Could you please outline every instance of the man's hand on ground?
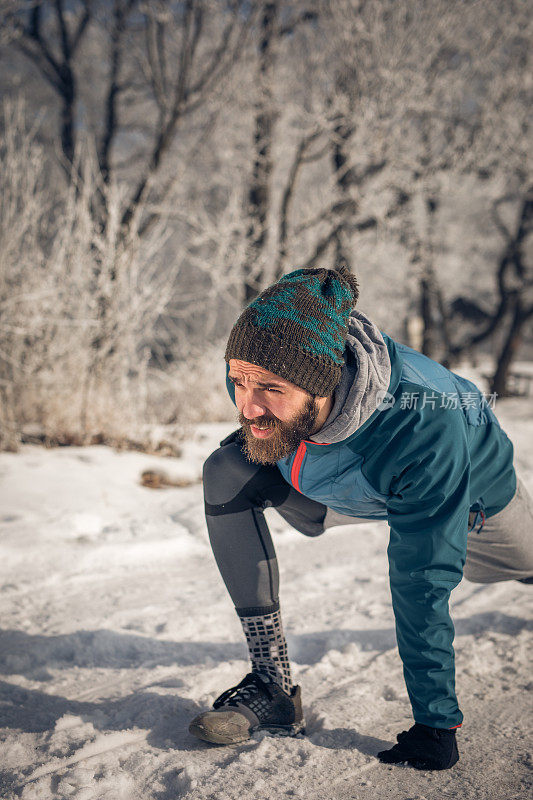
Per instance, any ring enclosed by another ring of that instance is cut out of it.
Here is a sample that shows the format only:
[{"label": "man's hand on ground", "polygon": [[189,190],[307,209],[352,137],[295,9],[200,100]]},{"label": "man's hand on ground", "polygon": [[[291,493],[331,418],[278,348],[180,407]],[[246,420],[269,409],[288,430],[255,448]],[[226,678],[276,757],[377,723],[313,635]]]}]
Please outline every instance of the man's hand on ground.
[{"label": "man's hand on ground", "polygon": [[382,763],[394,764],[406,762],[417,769],[426,770],[439,770],[451,768],[459,759],[456,741],[456,730],[440,729],[430,727],[416,722],[412,728],[397,735],[398,743],[388,750],[381,751],[377,755]]}]

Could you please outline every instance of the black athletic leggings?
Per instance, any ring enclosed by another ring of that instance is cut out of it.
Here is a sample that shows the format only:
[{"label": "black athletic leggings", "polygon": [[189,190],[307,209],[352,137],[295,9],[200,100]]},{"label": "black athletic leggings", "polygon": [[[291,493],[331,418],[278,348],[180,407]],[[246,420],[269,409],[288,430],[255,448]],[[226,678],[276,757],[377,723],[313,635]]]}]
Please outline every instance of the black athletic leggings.
[{"label": "black athletic leggings", "polygon": [[241,451],[240,438],[237,431],[221,443],[221,447],[210,455],[204,465],[204,489],[206,520],[212,549],[221,574],[239,615],[242,616],[271,613],[279,608],[279,572],[274,546],[263,512],[266,507],[273,506],[292,527],[307,535],[314,536],[324,532],[323,524],[327,507],[300,494],[284,480],[276,466],[262,466],[250,463]]}]

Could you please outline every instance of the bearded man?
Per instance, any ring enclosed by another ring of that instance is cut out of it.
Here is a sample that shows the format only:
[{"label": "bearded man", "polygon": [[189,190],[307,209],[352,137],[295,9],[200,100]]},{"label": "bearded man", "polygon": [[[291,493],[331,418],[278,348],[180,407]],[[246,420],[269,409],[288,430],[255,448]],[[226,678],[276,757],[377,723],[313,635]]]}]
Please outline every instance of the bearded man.
[{"label": "bearded man", "polygon": [[392,748],[377,755],[385,763],[406,762],[420,769],[447,769],[457,762],[456,730],[464,720],[456,699],[453,641],[454,631],[448,608],[449,595],[463,576],[478,583],[514,579],[530,582],[533,574],[532,503],[513,466],[513,447],[478,387],[382,332],[365,315],[355,310],[359,290],[354,275],[343,269],[297,269],[260,294],[237,320],[227,343],[228,388],[238,410],[241,427],[207,459],[204,469],[205,513],[213,553],[242,624],[251,660],[251,672],[190,723],[190,732],[203,740],[220,744],[240,743],[261,729],[293,736],[304,731],[300,686],[294,686],[280,612],[278,568],[274,546],[262,511],[272,505],[293,528],[312,537],[335,525],[382,519],[390,525],[389,572],[398,646],[415,723]]}]

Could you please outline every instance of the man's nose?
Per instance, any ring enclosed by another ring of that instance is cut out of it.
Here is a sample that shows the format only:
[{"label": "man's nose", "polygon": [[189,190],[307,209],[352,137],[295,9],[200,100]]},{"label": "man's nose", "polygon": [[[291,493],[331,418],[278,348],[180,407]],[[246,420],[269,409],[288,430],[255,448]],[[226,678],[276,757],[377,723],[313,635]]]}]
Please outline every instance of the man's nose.
[{"label": "man's nose", "polygon": [[257,397],[254,391],[248,391],[245,395],[243,404],[241,410],[242,413],[246,419],[253,419],[265,414],[265,406],[259,402]]}]

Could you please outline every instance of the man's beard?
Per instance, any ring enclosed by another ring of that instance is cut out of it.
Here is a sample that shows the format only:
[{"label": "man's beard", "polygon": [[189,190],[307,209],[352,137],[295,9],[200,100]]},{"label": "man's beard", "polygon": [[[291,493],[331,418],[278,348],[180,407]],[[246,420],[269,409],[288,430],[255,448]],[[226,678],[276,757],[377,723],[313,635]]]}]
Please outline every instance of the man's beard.
[{"label": "man's beard", "polygon": [[[239,421],[243,430],[243,451],[250,462],[261,464],[274,464],[279,460],[286,457],[296,450],[301,441],[307,438],[314,430],[319,413],[319,409],[313,396],[309,396],[306,400],[302,410],[295,415],[293,419],[287,422],[283,422],[273,415],[266,414],[251,420],[246,419],[241,412],[239,416]],[[251,431],[252,424],[258,427],[268,427],[273,429],[273,433],[266,439],[256,438]]]}]

